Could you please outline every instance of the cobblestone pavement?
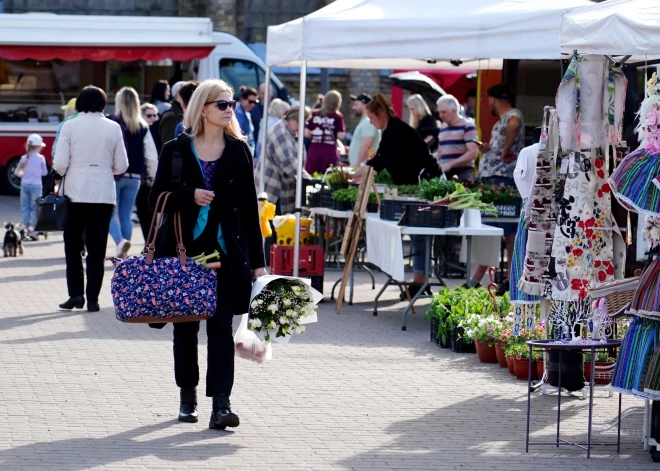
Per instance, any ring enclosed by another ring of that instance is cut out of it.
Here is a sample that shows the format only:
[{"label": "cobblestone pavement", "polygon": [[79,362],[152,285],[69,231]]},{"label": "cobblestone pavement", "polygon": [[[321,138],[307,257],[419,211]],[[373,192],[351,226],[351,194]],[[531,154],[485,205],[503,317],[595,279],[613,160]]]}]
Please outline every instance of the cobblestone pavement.
[{"label": "cobblestone pavement", "polygon": [[[57,311],[57,305],[66,295],[62,237],[53,233],[48,239],[26,244],[26,255],[0,262],[0,470],[167,469],[325,470],[330,469],[384,470],[393,469],[422,470],[494,469],[509,470],[549,469],[638,470],[657,468],[642,449],[640,417],[624,421],[621,455],[611,449],[595,451],[590,461],[580,449],[547,447],[524,452],[526,383],[518,381],[496,365],[479,364],[475,355],[463,355],[439,348],[429,341],[429,325],[424,321],[422,304],[410,318],[407,333],[400,330],[401,303],[395,302],[396,289],[387,290],[381,314],[373,318],[369,301],[375,294],[364,273],[357,273],[356,303],[336,315],[330,302],[321,305],[319,321],[285,347],[275,346],[273,361],[263,366],[237,359],[233,405],[243,424],[232,433],[207,430],[211,401],[201,398],[199,424],[177,423],[178,395],[172,372],[171,326],[158,331],[145,326],[121,324],[115,320],[108,285],[111,267],[108,263],[100,313]],[[564,438],[586,440],[587,401],[571,396],[564,401],[562,423]],[[553,439],[556,396],[533,396],[534,439]],[[612,417],[618,402],[601,391],[595,399],[595,419]],[[0,220],[19,220],[18,198],[0,197]],[[326,278],[326,294],[340,273],[333,270]],[[642,405],[640,401],[624,398],[624,407]],[[597,435],[596,440],[614,440],[615,435]]]}]

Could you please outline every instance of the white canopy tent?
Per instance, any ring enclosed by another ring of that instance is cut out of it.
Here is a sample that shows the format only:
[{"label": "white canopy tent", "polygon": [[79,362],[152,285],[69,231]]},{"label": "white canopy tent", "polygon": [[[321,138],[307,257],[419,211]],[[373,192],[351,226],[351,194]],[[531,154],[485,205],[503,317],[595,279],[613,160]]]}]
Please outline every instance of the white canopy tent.
[{"label": "white canopy tent", "polygon": [[570,52],[574,50],[587,54],[632,55],[640,56],[649,55],[660,56],[660,0],[608,0],[606,2],[574,10],[564,14],[561,20],[561,48],[563,52]]},{"label": "white canopy tent", "polygon": [[[451,61],[459,60],[465,66],[471,69],[488,67],[488,62],[480,64],[480,59],[560,59],[559,32],[561,15],[571,9],[592,4],[591,0],[555,0],[548,2],[537,0],[464,0],[460,2],[445,0],[415,0],[414,5],[398,0],[338,0],[309,15],[284,24],[268,27],[266,60],[268,67],[265,83],[268,88],[271,66],[301,66],[300,103],[305,104],[307,67],[385,69],[452,68]],[[300,135],[298,149],[298,172],[296,196],[296,234],[294,248],[294,276],[298,275],[299,255],[299,231],[302,195],[302,169],[303,139]],[[260,182],[263,186],[263,164],[266,146],[262,146]],[[304,129],[304,113],[300,113],[299,129]],[[264,107],[268,107],[269,91],[266,90]],[[261,139],[266,137],[266,126],[262,126]]]}]

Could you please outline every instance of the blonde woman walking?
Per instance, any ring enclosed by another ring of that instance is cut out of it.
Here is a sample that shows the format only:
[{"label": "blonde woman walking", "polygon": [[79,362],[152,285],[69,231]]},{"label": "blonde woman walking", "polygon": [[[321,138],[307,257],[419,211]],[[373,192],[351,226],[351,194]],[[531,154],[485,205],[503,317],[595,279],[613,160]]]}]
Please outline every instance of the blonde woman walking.
[{"label": "blonde woman walking", "polygon": [[431,152],[437,151],[439,129],[437,123],[424,99],[418,93],[409,97],[407,101],[407,105],[410,113],[409,125],[414,128],[417,132],[427,144]]},{"label": "blonde woman walking", "polygon": [[307,123],[304,133],[305,137],[311,140],[305,167],[306,171],[311,174],[315,172],[324,173],[329,167],[338,165],[339,157],[337,146],[337,139],[342,140],[346,137],[344,118],[340,111],[342,100],[340,93],[335,90],[331,90],[325,95],[320,109],[313,111],[311,119]]},{"label": "blonde woman walking", "polygon": [[[186,132],[164,145],[160,156],[156,178],[149,198],[153,208],[162,192],[172,192],[164,211],[166,215],[156,249],[156,257],[174,256],[177,252],[173,213],[178,211],[181,216],[182,237],[188,256],[220,252],[220,266],[217,270],[217,306],[215,314],[206,322],[207,350],[206,396],[213,398],[209,427],[215,429],[239,426],[239,417],[231,411],[230,398],[234,381],[234,344],[232,334],[232,317],[248,311],[253,278],[266,274],[264,254],[254,182],[252,154],[234,113],[237,104],[231,87],[222,80],[208,80],[201,83],[192,96],[184,116]],[[173,323],[174,370],[176,383],[180,390],[180,407],[178,420],[184,422],[198,422],[196,387],[199,382],[198,349],[199,321]]]},{"label": "blonde woman walking", "polygon": [[109,118],[120,125],[129,162],[129,166],[125,173],[115,178],[117,202],[113,216],[111,220],[109,232],[116,244],[116,257],[125,259],[131,246],[132,228],[131,216],[140,186],[144,179],[146,184],[153,180],[155,176],[158,157],[156,147],[147,122],[142,118],[138,93],[131,87],[123,87],[116,95],[115,114]]}]

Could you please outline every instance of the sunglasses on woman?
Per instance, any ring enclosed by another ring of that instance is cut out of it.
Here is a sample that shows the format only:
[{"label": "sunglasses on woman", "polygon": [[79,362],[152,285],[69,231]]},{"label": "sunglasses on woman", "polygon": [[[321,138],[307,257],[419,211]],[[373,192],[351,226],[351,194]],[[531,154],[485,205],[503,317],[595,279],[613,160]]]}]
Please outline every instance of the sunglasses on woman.
[{"label": "sunglasses on woman", "polygon": [[146,114],[145,117],[148,118],[155,118],[158,116],[155,114]]},{"label": "sunglasses on woman", "polygon": [[237,102],[234,100],[229,101],[223,100],[214,100],[216,101],[211,101],[204,104],[207,105],[215,103],[220,111],[226,111],[228,107],[232,110],[236,109]]}]

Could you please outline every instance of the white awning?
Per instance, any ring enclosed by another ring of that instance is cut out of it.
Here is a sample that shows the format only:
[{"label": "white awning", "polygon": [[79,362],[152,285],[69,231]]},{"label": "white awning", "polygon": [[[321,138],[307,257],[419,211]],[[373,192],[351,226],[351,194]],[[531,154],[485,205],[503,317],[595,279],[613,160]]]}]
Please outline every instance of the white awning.
[{"label": "white awning", "polygon": [[579,53],[587,54],[634,55],[638,56],[651,55],[660,55],[660,0],[610,0],[588,7],[577,9],[563,15],[561,23],[561,47],[563,52],[570,52],[576,49]]},{"label": "white awning", "polygon": [[[559,32],[561,15],[570,9],[593,4],[588,0],[555,0],[544,2],[537,0],[465,0],[458,2],[443,0],[415,0],[414,5],[400,0],[338,0],[309,15],[281,25],[269,27],[266,62],[270,65],[295,66],[306,60],[309,67],[425,69],[452,68],[449,60],[458,59],[466,69],[489,68],[501,68],[501,59],[558,59],[560,55]],[[497,59],[489,62],[477,59]]]}]

